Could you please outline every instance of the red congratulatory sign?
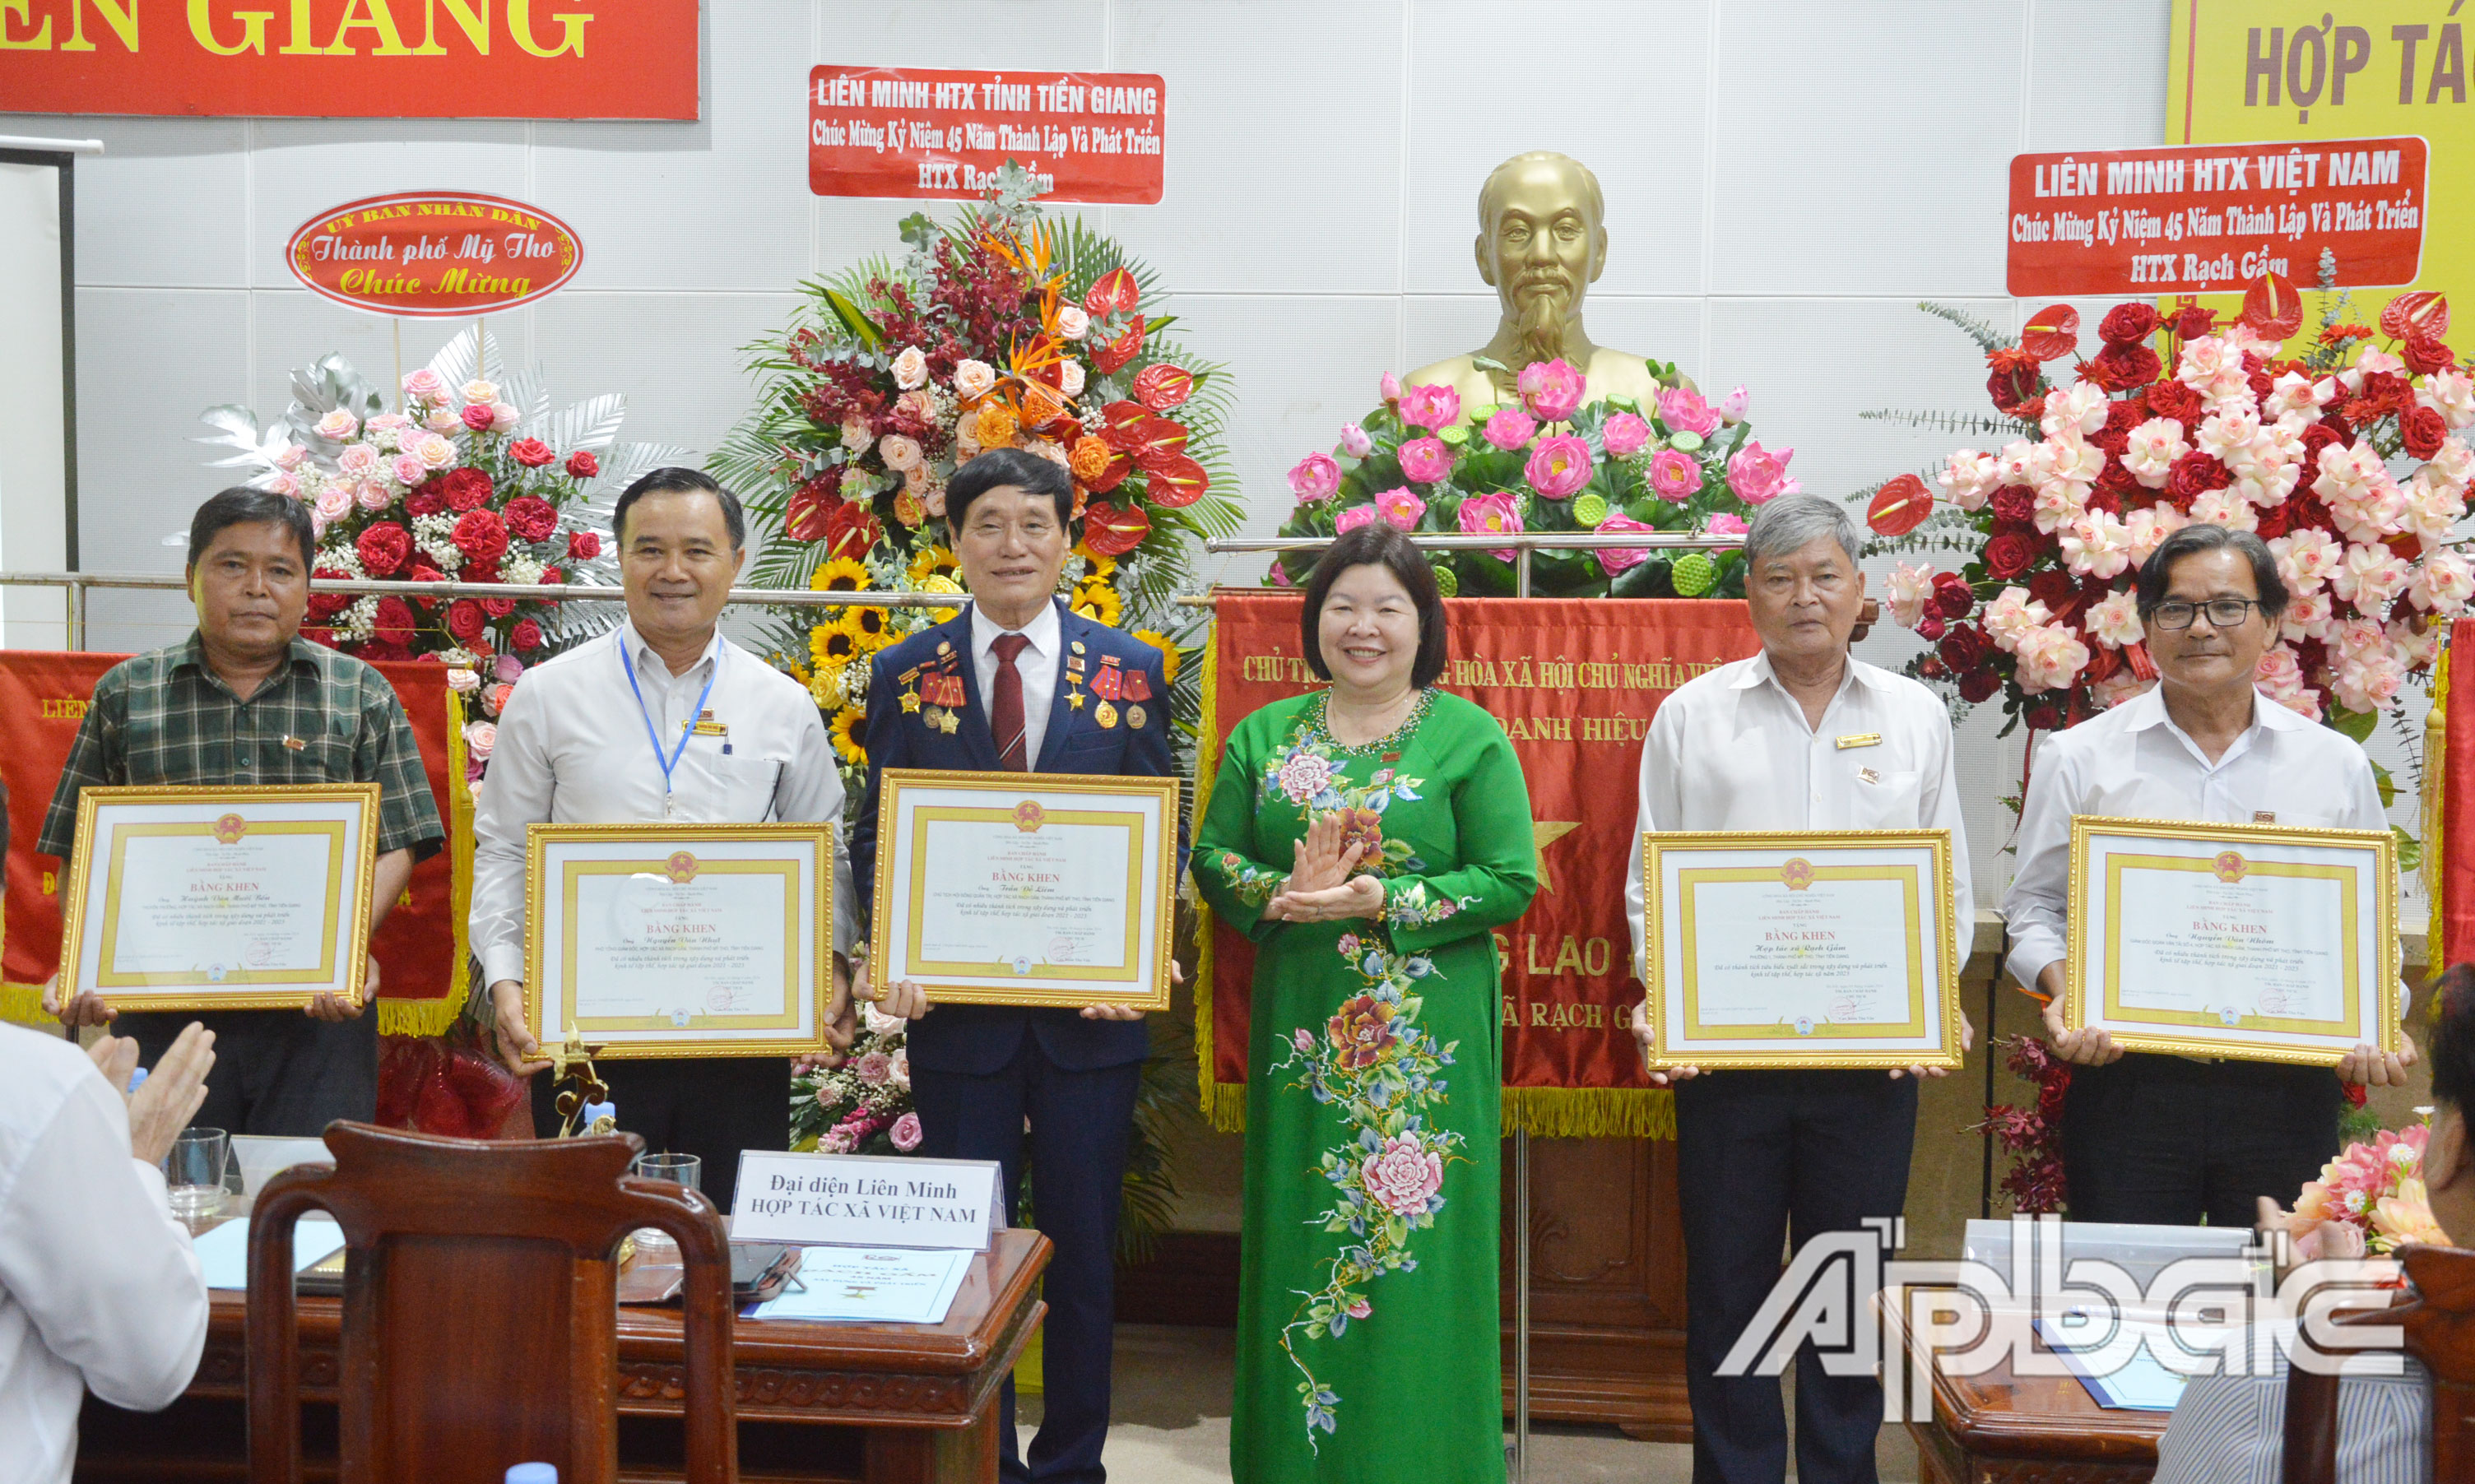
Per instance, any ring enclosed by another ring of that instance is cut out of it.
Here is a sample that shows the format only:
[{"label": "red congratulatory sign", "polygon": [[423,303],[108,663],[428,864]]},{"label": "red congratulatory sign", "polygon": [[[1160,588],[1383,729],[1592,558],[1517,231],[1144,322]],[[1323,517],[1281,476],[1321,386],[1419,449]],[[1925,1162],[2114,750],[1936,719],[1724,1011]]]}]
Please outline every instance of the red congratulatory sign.
[{"label": "red congratulatory sign", "polygon": [[461,192],[430,192],[371,198],[342,206],[301,226],[286,245],[285,263],[306,286],[325,297],[357,309],[406,317],[452,317],[487,313],[537,301],[568,282],[581,264],[580,241],[569,226],[533,207],[507,199]]},{"label": "red congratulatory sign", "polygon": [[1163,197],[1165,90],[1159,75],[820,66],[812,70],[809,87],[810,184],[817,195],[937,199],[976,199],[1009,158],[1037,176],[1047,200],[1120,204],[1157,204]]},{"label": "red congratulatory sign", "polygon": [[2338,286],[2403,285],[2417,279],[2426,210],[2427,143],[2418,136],[2296,143],[2229,144],[2014,156],[2010,175],[2008,285],[2013,297],[2147,295],[2238,290],[2267,273],[2308,286],[2317,281],[2324,251],[2334,258]]},{"label": "red congratulatory sign", "polygon": [[0,0],[0,112],[223,116],[426,117],[695,120],[698,113],[698,0],[630,0],[597,5],[578,0]]}]

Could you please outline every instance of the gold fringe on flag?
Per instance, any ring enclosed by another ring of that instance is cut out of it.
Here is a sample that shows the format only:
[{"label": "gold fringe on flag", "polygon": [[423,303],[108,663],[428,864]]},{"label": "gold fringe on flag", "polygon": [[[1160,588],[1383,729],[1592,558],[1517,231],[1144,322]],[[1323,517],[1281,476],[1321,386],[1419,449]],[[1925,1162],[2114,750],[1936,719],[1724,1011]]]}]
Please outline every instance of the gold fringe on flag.
[{"label": "gold fringe on flag", "polygon": [[[2443,863],[2445,859],[2445,777],[2447,766],[2447,718],[2450,700],[2451,646],[2444,643],[2435,663],[2432,703],[2425,726],[2421,782],[2421,847],[2420,873],[2429,907],[2426,954],[2427,978],[2437,978],[2446,966],[2443,902]],[[2436,997],[2431,1008],[2437,1017],[2439,1003]]]}]

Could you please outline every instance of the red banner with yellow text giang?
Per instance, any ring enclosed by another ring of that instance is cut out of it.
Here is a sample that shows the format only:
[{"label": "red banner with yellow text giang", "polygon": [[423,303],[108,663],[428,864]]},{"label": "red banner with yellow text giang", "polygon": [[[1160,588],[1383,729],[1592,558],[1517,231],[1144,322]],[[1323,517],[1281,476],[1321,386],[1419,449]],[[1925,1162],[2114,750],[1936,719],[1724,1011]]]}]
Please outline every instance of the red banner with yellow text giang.
[{"label": "red banner with yellow text giang", "polygon": [[[1742,602],[1714,600],[1531,599],[1451,599],[1449,664],[1440,685],[1483,706],[1506,729],[1525,769],[1542,886],[1528,913],[1493,934],[1503,973],[1504,1125],[1549,1136],[1673,1136],[1672,1100],[1649,1085],[1623,1014],[1644,992],[1633,976],[1624,887],[1635,835],[1638,766],[1644,738],[1658,703],[1686,680],[1759,648]],[[1221,593],[1208,667],[1197,770],[1201,818],[1229,731],[1257,708],[1320,686],[1300,656],[1300,596]],[[1204,1107],[1220,1129],[1242,1128],[1253,945],[1207,914],[1196,1010]]]},{"label": "red banner with yellow text giang", "polygon": [[[96,682],[126,654],[0,650],[0,778],[8,790],[5,929],[0,945],[0,1018],[37,1021],[40,987],[58,966],[61,928],[60,894],[66,864],[35,851],[46,813]],[[380,969],[379,1027],[385,1034],[438,1034],[450,1024],[463,1002],[463,918],[469,900],[469,879],[458,883],[454,862],[470,860],[469,841],[461,849],[441,850],[416,866],[406,891],[372,940]],[[406,710],[443,825],[453,803],[465,793],[458,721],[441,665],[414,662],[379,665]]]}]

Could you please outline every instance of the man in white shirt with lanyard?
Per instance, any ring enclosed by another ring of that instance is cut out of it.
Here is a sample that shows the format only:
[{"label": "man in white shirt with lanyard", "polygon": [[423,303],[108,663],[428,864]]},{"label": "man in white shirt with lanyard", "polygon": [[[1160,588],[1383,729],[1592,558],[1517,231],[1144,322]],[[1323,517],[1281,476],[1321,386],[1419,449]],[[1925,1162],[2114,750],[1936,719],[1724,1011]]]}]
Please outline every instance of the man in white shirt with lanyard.
[{"label": "man in white shirt with lanyard", "polygon": [[2018,870],[2003,907],[2014,943],[2008,964],[2017,981],[2044,1000],[2047,1040],[2073,1070],[2062,1121],[2071,1218],[2093,1222],[2250,1227],[2260,1196],[2288,1204],[2339,1151],[2340,1082],[2399,1083],[2417,1056],[2409,1040],[2395,1056],[2360,1045],[2336,1068],[2123,1052],[2104,1030],[2065,1031],[2060,1005],[2066,961],[2071,818],[2076,815],[2375,830],[2389,828],[2369,762],[2358,743],[2257,692],[2253,679],[2291,599],[2272,554],[2257,535],[2205,523],[2185,526],[2161,543],[2139,575],[2135,596],[2160,684],[2045,742],[2033,756],[2018,839]]},{"label": "man in white shirt with lanyard", "polygon": [[[838,1005],[846,995],[846,953],[853,937],[853,899],[842,827],[844,791],[816,702],[799,684],[720,634],[717,620],[746,558],[744,515],[736,499],[703,473],[669,467],[642,476],[618,499],[613,517],[628,616],[618,627],[527,672],[503,712],[475,816],[476,861],[469,937],[490,997],[477,1011],[493,1030],[503,1062],[524,1077],[549,1066],[524,1014],[527,826],[533,823],[826,822],[834,836],[834,991]],[[648,1149],[698,1156],[703,1190],[728,1211],[741,1150],[786,1148],[792,1066],[786,1058],[723,1058],[598,1062],[617,1106],[619,1126],[645,1138]],[[534,1085],[535,1122],[553,1132],[546,1080]]]},{"label": "man in white shirt with lanyard", "polygon": [[[1844,505],[1801,493],[1776,498],[1753,518],[1745,543],[1746,596],[1763,652],[1699,676],[1668,696],[1654,715],[1640,766],[1637,831],[1948,830],[1957,916],[1964,934],[1973,916],[1948,712],[1924,685],[1854,660],[1847,649],[1865,596],[1857,530]],[[1719,1375],[1716,1369],[1780,1277],[1781,1246],[1902,1213],[1917,1113],[1916,1077],[1943,1070],[1730,1070],[1709,1074],[1680,1066],[1651,1074],[1653,1083],[1675,1085],[1679,1212],[1686,1249],[1687,1369],[1697,1484],[1781,1484],[1789,1442],[1777,1377]],[[1873,1375],[1830,1375],[1810,1344],[1797,1353],[1797,1477],[1805,1484],[1872,1484],[1883,1394]],[[1636,975],[1646,980],[1641,852],[1630,852],[1627,890]],[[1651,1035],[1637,1005],[1631,1022],[1647,1057]]]}]

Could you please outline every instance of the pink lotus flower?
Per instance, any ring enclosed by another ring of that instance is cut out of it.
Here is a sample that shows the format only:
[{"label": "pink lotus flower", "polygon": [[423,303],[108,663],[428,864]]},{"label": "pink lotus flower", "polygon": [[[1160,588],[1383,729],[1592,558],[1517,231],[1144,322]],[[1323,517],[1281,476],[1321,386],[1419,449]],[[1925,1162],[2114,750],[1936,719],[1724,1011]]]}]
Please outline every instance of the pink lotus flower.
[{"label": "pink lotus flower", "polygon": [[1350,456],[1362,458],[1372,450],[1372,438],[1360,425],[1353,422],[1344,425],[1339,435],[1339,447]]},{"label": "pink lotus flower", "polygon": [[1676,449],[1663,449],[1653,456],[1650,469],[1650,482],[1654,493],[1663,499],[1676,502],[1685,501],[1701,490],[1703,479],[1702,467],[1692,455]]},{"label": "pink lotus flower", "polygon": [[[1518,502],[1511,494],[1499,492],[1466,497],[1459,503],[1458,521],[1460,531],[1472,534],[1507,534],[1520,532],[1524,528]],[[1513,548],[1491,549],[1490,554],[1501,560],[1510,561],[1514,554]]]},{"label": "pink lotus flower", "polygon": [[1561,358],[1549,361],[1534,362],[1523,367],[1517,377],[1517,389],[1530,409],[1545,422],[1557,423],[1567,421],[1581,405],[1585,392],[1585,378],[1582,373]]},{"label": "pink lotus flower", "polygon": [[1460,400],[1457,390],[1447,385],[1419,385],[1407,388],[1400,395],[1400,410],[1403,421],[1410,425],[1439,431],[1456,424],[1460,416]]},{"label": "pink lotus flower", "polygon": [[1454,462],[1452,452],[1440,440],[1431,437],[1411,440],[1404,444],[1399,450],[1399,458],[1404,474],[1415,483],[1432,483],[1440,481],[1449,475]]},{"label": "pink lotus flower", "polygon": [[1576,435],[1564,434],[1540,439],[1527,462],[1525,474],[1533,491],[1546,499],[1562,499],[1576,493],[1589,483],[1596,470],[1586,442]]},{"label": "pink lotus flower", "polygon": [[1315,452],[1306,456],[1288,474],[1289,486],[1298,503],[1314,503],[1330,498],[1336,490],[1341,474],[1336,461],[1326,454]]},{"label": "pink lotus flower", "polygon": [[1403,387],[1395,373],[1385,372],[1379,382],[1380,397],[1387,403],[1398,403],[1403,395]]},{"label": "pink lotus flower", "polygon": [[889,1131],[890,1140],[897,1151],[907,1154],[919,1148],[924,1136],[920,1121],[916,1111],[906,1111],[893,1123]]},{"label": "pink lotus flower", "polygon": [[[1649,552],[1646,548],[1603,548],[1593,552],[1605,574],[1611,579],[1647,559]],[[1596,528],[1599,533],[1609,535],[1647,532],[1655,528],[1630,517],[1619,514],[1610,516]]]},{"label": "pink lotus flower", "polygon": [[1538,426],[1536,420],[1520,408],[1500,408],[1490,416],[1482,430],[1482,436],[1491,446],[1507,451],[1514,451],[1526,447],[1536,434]]},{"label": "pink lotus flower", "polygon": [[1603,429],[1603,441],[1605,453],[1612,458],[1628,457],[1639,451],[1650,439],[1651,429],[1647,422],[1636,414],[1621,412],[1607,418]]},{"label": "pink lotus flower", "polygon": [[1705,533],[1711,535],[1744,535],[1748,533],[1747,523],[1741,518],[1732,514],[1722,513],[1711,516],[1705,528]]},{"label": "pink lotus flower", "polygon": [[1386,522],[1405,531],[1415,528],[1428,509],[1426,501],[1405,487],[1397,487],[1377,494],[1373,506]]},{"label": "pink lotus flower", "polygon": [[[1293,586],[1285,568],[1279,557],[1275,556],[1270,563],[1267,577],[1268,584],[1274,587],[1285,588]],[[1338,530],[1345,531],[1352,525],[1336,521]]]},{"label": "pink lotus flower", "polygon": [[1732,425],[1742,422],[1749,407],[1750,396],[1746,387],[1739,384],[1713,405],[1726,424]]},{"label": "pink lotus flower", "polygon": [[1424,1215],[1440,1188],[1443,1169],[1440,1154],[1425,1149],[1413,1134],[1389,1138],[1360,1164],[1360,1179],[1370,1199],[1396,1215]]},{"label": "pink lotus flower", "polygon": [[1657,399],[1659,419],[1673,431],[1688,431],[1706,437],[1721,426],[1721,415],[1710,407],[1699,392],[1689,388],[1679,387],[1662,390]]},{"label": "pink lotus flower", "polygon": [[1775,454],[1765,450],[1755,439],[1728,460],[1727,477],[1730,488],[1748,503],[1761,504],[1783,494],[1798,492],[1801,486],[1785,473],[1794,450],[1784,450]]},{"label": "pink lotus flower", "polygon": [[[1370,505],[1360,505],[1339,512],[1335,519],[1336,532],[1343,535],[1357,527],[1372,523],[1376,518],[1375,506]],[[1275,570],[1280,571],[1276,560]],[[1287,585],[1286,581],[1280,585]]]}]

